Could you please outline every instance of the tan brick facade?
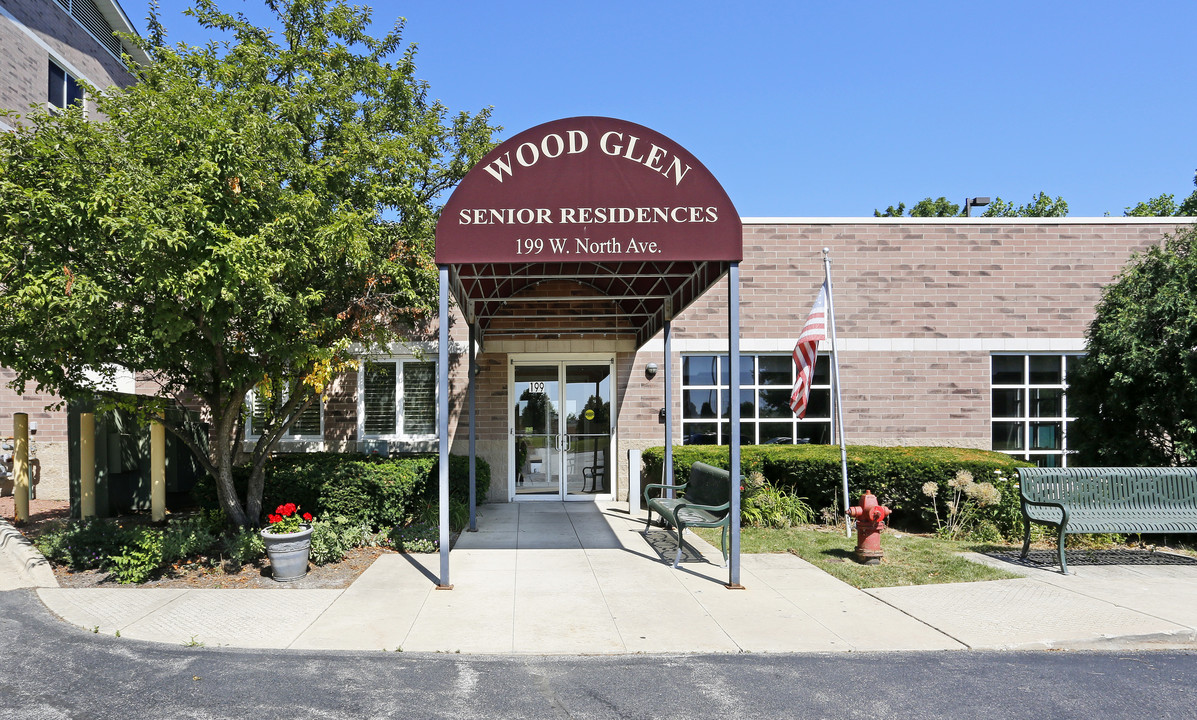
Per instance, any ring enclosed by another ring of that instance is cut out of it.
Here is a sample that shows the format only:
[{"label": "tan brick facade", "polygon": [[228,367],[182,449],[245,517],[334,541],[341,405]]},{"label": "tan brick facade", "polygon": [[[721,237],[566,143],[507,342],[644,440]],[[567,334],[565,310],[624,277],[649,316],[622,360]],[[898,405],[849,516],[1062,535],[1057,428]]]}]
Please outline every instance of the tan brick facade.
[{"label": "tan brick facade", "polygon": [[[45,107],[49,77],[49,60],[53,61],[73,76],[97,88],[129,84],[133,79],[116,57],[101,45],[56,0],[3,0],[0,4],[0,47],[5,49],[0,55],[0,107],[26,114],[31,103]],[[86,108],[89,113],[94,111],[94,104],[89,101]]]},{"label": "tan brick facade", "polygon": [[[741,352],[789,353],[823,280],[823,247],[830,250],[841,367],[846,436],[851,443],[948,445],[990,448],[990,356],[992,352],[1079,351],[1101,290],[1136,251],[1157,243],[1178,225],[1174,220],[1108,219],[901,220],[897,219],[745,221],[741,280]],[[677,318],[673,324],[674,440],[680,442],[681,355],[690,352],[726,353],[727,285],[723,281]],[[644,383],[643,368],[649,362],[663,363],[659,338],[635,355],[628,391],[621,404],[621,433],[631,438],[655,436],[652,446],[662,442],[653,407],[660,405],[662,377]]]}]

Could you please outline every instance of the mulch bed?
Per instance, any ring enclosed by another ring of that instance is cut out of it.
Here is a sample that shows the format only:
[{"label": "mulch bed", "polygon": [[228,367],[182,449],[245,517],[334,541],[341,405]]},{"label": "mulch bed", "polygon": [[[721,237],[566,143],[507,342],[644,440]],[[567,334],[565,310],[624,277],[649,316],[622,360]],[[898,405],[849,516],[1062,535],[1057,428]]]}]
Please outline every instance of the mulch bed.
[{"label": "mulch bed", "polygon": [[[265,558],[256,563],[247,565],[233,573],[222,567],[218,560],[177,565],[167,570],[159,577],[140,584],[121,584],[104,571],[94,570],[71,572],[68,568],[54,566],[55,575],[61,587],[76,588],[107,587],[116,588],[297,589],[336,589],[348,587],[381,555],[396,552],[388,548],[368,547],[352,549],[343,561],[322,566],[311,565],[307,577],[291,582],[277,582],[271,577],[269,563]],[[15,502],[12,496],[0,497],[0,517],[15,525],[25,535],[32,538],[70,517],[69,501],[33,499],[30,505],[30,521],[21,525],[14,524]],[[144,522],[145,516],[136,516],[130,520]]]}]

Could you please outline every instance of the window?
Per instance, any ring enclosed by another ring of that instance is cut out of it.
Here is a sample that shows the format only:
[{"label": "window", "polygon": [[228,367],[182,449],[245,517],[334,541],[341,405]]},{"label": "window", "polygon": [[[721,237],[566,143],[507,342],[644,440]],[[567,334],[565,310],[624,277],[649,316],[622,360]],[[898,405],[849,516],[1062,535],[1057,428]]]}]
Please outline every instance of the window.
[{"label": "window", "polygon": [[1068,377],[1078,355],[1044,354],[998,355],[991,356],[992,436],[992,449],[1047,467],[1066,467],[1068,451],[1067,439],[1074,417],[1069,415],[1067,404]]},{"label": "window", "polygon": [[[283,440],[313,440],[318,441],[323,439],[323,398],[316,398],[298,416],[281,438]],[[265,422],[265,415],[267,408],[267,396],[256,390],[247,395],[247,404],[252,410],[246,426],[246,438],[257,438]]]},{"label": "window", "polygon": [[72,105],[76,105],[82,107],[84,94],[80,85],[69,73],[51,60],[49,64],[49,77],[47,101],[52,108],[64,109]]},{"label": "window", "polygon": [[437,432],[436,421],[436,363],[413,360],[385,360],[381,361],[365,361],[359,374],[359,412],[361,433],[364,437],[381,438],[426,439],[435,438]]},{"label": "window", "polygon": [[[806,417],[798,420],[788,406],[794,380],[794,364],[791,355],[744,355],[740,356],[740,386],[741,444],[830,443],[832,438],[830,368],[829,356],[820,355],[816,363]],[[730,400],[728,359],[726,355],[688,355],[683,357],[682,384],[682,422],[683,444],[730,444]]]}]

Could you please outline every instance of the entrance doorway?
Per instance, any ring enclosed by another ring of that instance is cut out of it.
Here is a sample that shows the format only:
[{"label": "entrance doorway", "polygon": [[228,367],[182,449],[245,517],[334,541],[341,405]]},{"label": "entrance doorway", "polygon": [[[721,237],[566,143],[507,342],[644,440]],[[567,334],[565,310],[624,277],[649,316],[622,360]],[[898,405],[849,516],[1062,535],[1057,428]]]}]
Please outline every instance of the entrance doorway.
[{"label": "entrance doorway", "polygon": [[583,359],[559,361],[513,360],[510,379],[510,456],[509,498],[521,500],[583,500],[610,499],[614,469],[612,449],[614,432],[611,403],[614,362],[608,358],[600,361]]}]

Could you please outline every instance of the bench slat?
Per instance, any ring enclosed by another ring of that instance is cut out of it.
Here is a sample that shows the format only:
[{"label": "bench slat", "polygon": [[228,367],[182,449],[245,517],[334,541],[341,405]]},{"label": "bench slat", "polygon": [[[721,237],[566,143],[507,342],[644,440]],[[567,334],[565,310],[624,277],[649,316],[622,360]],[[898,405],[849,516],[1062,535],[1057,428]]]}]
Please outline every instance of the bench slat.
[{"label": "bench slat", "polygon": [[1062,572],[1067,573],[1064,552],[1065,535],[1080,533],[1176,533],[1197,532],[1197,468],[1019,468],[1019,486],[1025,533],[1022,557],[1026,558],[1029,548],[1031,522],[1058,528],[1058,550]]}]

